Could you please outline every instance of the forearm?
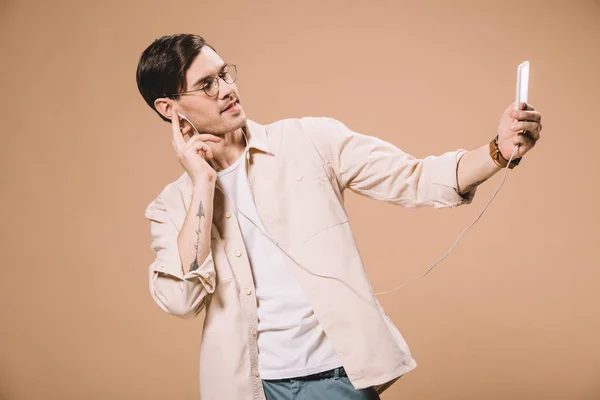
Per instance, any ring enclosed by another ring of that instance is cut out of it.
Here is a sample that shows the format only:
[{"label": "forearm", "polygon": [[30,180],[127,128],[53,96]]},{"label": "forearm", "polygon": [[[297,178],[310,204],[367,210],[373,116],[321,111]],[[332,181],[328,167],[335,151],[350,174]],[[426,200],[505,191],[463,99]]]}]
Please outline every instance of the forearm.
[{"label": "forearm", "polygon": [[489,146],[487,144],[474,150],[469,151],[462,156],[458,164],[457,173],[458,191],[462,194],[467,192],[475,186],[479,185],[502,169],[496,165],[489,154]]},{"label": "forearm", "polygon": [[177,241],[180,256],[185,273],[196,270],[207,258],[210,252],[212,220],[213,212],[213,202],[215,185],[215,181],[207,181],[193,187],[191,202],[181,230],[178,236]]}]

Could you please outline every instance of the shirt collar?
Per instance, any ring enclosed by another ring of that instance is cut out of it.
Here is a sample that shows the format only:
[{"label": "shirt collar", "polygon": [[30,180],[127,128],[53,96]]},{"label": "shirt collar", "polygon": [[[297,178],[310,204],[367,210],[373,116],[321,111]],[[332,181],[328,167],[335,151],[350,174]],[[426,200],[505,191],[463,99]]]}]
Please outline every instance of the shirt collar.
[{"label": "shirt collar", "polygon": [[274,155],[274,154],[269,145],[266,130],[264,126],[250,120],[247,120],[246,125],[241,129],[244,129],[246,134],[248,137],[248,147],[253,148],[269,154]]}]

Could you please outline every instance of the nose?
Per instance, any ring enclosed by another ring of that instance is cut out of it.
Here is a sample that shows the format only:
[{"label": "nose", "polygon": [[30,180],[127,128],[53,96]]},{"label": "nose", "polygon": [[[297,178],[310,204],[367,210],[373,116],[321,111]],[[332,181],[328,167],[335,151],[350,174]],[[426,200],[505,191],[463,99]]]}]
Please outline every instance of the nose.
[{"label": "nose", "polygon": [[229,84],[223,79],[219,78],[219,96],[222,100],[230,96],[235,90],[235,83]]}]

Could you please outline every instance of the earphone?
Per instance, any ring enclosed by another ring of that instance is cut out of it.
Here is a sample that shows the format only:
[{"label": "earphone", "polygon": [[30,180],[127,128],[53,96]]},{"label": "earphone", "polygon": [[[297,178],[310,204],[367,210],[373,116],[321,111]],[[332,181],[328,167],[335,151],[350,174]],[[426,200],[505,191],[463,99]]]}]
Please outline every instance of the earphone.
[{"label": "earphone", "polygon": [[180,117],[189,123],[197,134],[199,134],[198,130],[196,128],[192,122],[186,117],[180,113],[178,111],[177,113],[179,116]]}]

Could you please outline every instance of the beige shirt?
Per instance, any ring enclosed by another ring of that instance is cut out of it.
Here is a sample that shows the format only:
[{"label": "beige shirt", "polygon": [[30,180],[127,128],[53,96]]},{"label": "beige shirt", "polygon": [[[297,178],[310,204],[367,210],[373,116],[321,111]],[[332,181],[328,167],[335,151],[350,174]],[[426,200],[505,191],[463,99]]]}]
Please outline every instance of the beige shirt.
[{"label": "beige shirt", "polygon": [[257,311],[258,327],[258,369],[262,379],[283,379],[309,375],[342,366],[342,363],[322,329],[310,303],[286,262],[286,256],[265,231],[255,206],[244,166],[247,150],[232,165],[218,173],[218,182],[237,217],[252,271],[258,307]]},{"label": "beige shirt", "polygon": [[[380,393],[402,375],[415,368],[416,364],[405,341],[374,296],[361,260],[344,206],[344,190],[348,189],[371,198],[407,207],[453,207],[471,202],[475,189],[461,196],[457,191],[457,164],[465,149],[417,160],[396,147],[377,138],[353,132],[341,123],[330,118],[304,118],[283,120],[264,126],[248,120],[249,153],[246,171],[258,213],[266,232],[286,255],[286,263],[306,294],[322,327],[342,362],[352,384],[357,388],[375,386]],[[150,293],[162,310],[183,318],[194,317],[204,308],[206,312],[200,351],[200,392],[202,400],[217,399],[255,400],[265,399],[258,367],[257,326],[257,305],[252,272],[236,216],[220,190],[215,189],[211,249],[209,256],[199,269],[184,274],[177,244],[177,238],[191,201],[192,182],[186,172],[179,179],[169,184],[148,207],[145,215],[151,222],[152,246],[156,258],[150,266]]]}]

